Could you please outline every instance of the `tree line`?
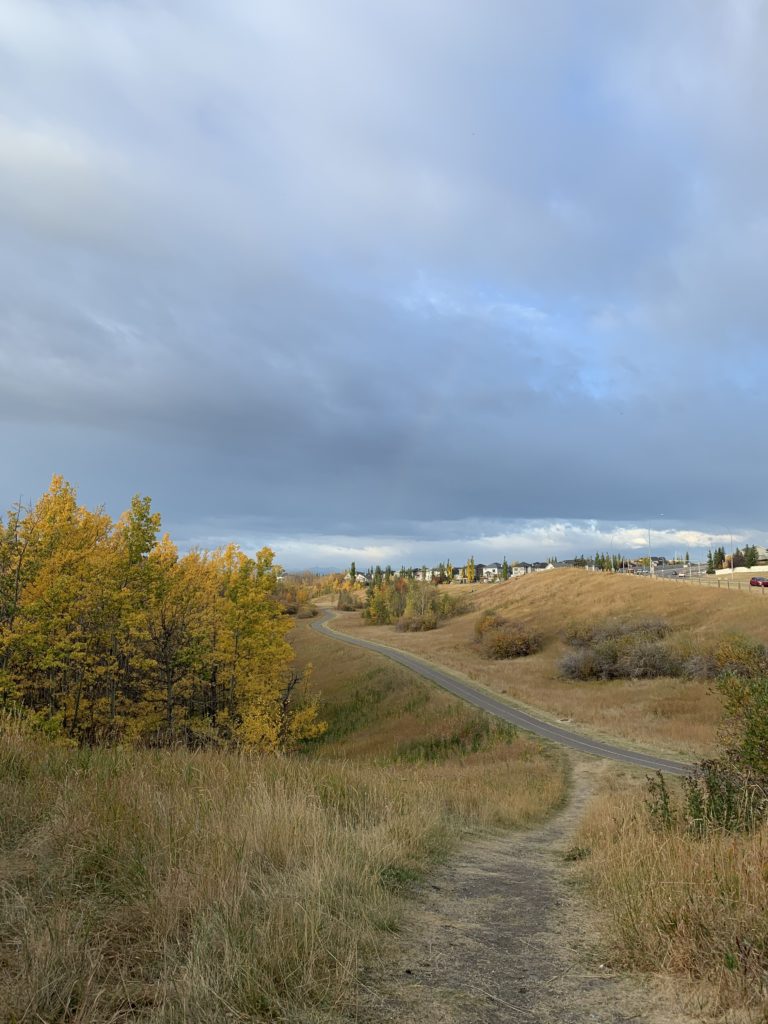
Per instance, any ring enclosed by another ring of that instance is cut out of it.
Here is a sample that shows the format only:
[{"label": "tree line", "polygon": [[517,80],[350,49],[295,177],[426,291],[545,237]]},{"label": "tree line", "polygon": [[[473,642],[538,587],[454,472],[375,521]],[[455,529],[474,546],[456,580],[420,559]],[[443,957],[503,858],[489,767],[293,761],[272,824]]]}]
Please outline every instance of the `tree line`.
[{"label": "tree line", "polygon": [[264,548],[251,558],[233,544],[213,551],[194,550],[182,556],[167,534],[160,537],[161,520],[148,498],[137,495],[116,522],[101,508],[92,511],[78,504],[76,489],[57,475],[46,493],[33,505],[16,504],[0,522],[0,709],[21,714],[46,732],[90,744],[134,741],[149,744],[242,742],[266,750],[282,750],[323,731],[316,702],[296,700],[301,679],[291,669],[293,653],[285,635],[292,625],[275,597],[278,572],[271,549]]},{"label": "tree line", "polygon": [[726,554],[724,547],[720,546],[713,550],[709,549],[707,560],[707,574],[713,574],[718,570],[725,568],[737,568],[741,567],[752,568],[758,563],[759,553],[756,545],[745,545],[743,549],[737,547],[732,554]]}]

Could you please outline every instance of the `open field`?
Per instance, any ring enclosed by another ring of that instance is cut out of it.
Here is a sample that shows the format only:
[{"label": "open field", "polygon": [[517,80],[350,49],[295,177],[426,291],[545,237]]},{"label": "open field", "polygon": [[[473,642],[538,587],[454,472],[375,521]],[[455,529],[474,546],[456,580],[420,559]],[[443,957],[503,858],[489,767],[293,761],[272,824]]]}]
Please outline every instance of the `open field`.
[{"label": "open field", "polygon": [[381,957],[402,917],[405,889],[470,831],[533,824],[564,802],[566,767],[557,751],[493,723],[410,676],[361,660],[334,657],[335,644],[316,637],[299,648],[317,664],[316,679],[332,727],[326,740],[289,759],[218,751],[82,749],[53,744],[4,719],[0,728],[0,1021],[67,1021],[89,1024],[135,1021],[212,1024],[227,1020],[330,1022],[348,1019],[363,968]]},{"label": "open field", "polygon": [[[459,672],[490,689],[600,735],[652,747],[668,753],[698,756],[713,751],[722,708],[709,683],[694,679],[652,679],[579,682],[563,679],[557,665],[565,650],[561,635],[567,623],[600,620],[611,616],[662,617],[693,646],[721,635],[739,632],[768,643],[768,606],[753,594],[632,577],[597,574],[575,570],[558,570],[497,584],[456,587],[471,597],[474,610],[425,633],[400,633],[393,626],[369,627],[357,613],[342,613],[333,625],[341,631],[370,638],[414,653]],[[474,624],[481,612],[493,608],[509,618],[525,622],[544,634],[545,644],[541,653],[510,661],[489,661],[480,657],[474,645]]]}]

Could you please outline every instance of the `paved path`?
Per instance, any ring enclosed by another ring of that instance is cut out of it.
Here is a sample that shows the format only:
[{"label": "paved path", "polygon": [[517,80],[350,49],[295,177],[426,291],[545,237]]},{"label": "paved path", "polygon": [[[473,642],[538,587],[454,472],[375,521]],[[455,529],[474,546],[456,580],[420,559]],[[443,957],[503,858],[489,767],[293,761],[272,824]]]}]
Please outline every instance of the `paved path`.
[{"label": "paved path", "polygon": [[329,624],[336,614],[328,611],[311,626],[319,632],[335,640],[374,651],[406,667],[463,700],[503,720],[539,736],[585,753],[641,767],[654,771],[658,770],[677,775],[689,774],[690,765],[600,741],[539,718],[468,683],[445,669],[403,651],[372,641],[346,635],[331,628]]}]

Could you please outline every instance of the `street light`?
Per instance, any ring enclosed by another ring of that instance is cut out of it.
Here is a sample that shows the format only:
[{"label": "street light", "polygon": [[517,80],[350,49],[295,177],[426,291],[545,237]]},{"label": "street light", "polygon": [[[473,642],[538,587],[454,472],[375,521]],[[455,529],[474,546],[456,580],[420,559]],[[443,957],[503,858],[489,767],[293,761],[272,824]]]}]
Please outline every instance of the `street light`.
[{"label": "street light", "polygon": [[[649,572],[649,578],[653,575],[655,575],[652,565],[651,544],[651,527],[649,522],[648,530]],[[658,514],[656,518],[663,518],[663,514]]]}]

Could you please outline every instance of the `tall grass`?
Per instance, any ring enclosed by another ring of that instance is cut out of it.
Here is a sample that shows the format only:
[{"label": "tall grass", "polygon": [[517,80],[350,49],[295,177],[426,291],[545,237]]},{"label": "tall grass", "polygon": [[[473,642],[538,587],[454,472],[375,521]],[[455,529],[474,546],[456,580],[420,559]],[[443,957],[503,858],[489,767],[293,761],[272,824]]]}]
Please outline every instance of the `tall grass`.
[{"label": "tall grass", "polygon": [[608,916],[620,960],[627,966],[682,974],[701,983],[703,993],[718,1010],[740,1006],[755,1009],[764,1021],[768,1016],[768,828],[751,834],[729,834],[712,828],[699,839],[683,829],[654,829],[641,793],[635,792],[605,793],[591,806],[576,842],[578,850],[589,855],[584,859],[587,876]]},{"label": "tall grass", "polygon": [[124,1021],[183,1022],[335,1020],[354,997],[361,965],[377,955],[399,920],[402,886],[442,855],[465,829],[518,825],[541,818],[564,797],[563,766],[534,741],[517,738],[458,757],[423,763],[370,764],[311,758],[285,759],[203,751],[78,750],[53,746],[6,721],[0,724],[0,1021],[67,1021],[89,1024]]}]

